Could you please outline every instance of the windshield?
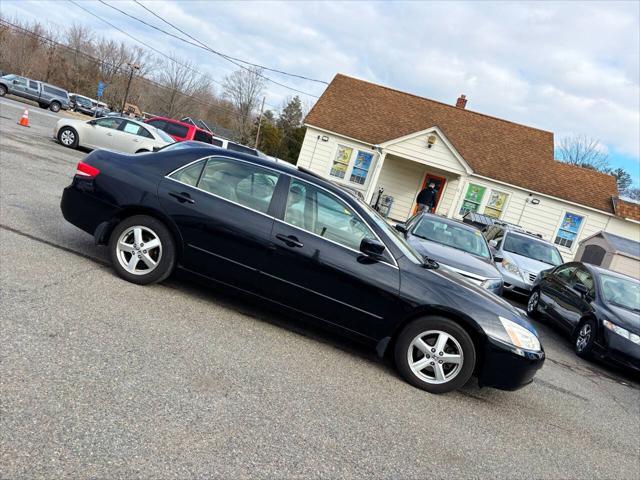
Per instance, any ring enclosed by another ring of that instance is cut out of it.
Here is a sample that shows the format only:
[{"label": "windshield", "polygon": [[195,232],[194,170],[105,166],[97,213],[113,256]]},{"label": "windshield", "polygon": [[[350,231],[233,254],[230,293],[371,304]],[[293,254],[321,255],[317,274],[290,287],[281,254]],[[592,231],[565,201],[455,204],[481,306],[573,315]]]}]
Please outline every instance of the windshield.
[{"label": "windshield", "polygon": [[81,105],[87,107],[91,107],[93,106],[91,100],[87,98],[79,96],[76,97],[76,102]]},{"label": "windshield", "polygon": [[633,280],[605,274],[601,275],[602,295],[605,302],[629,310],[640,312],[640,282]]},{"label": "windshield", "polygon": [[467,229],[461,226],[442,221],[433,217],[422,217],[413,229],[411,233],[415,236],[463,251],[482,258],[490,258],[489,250],[485,240],[480,231]]},{"label": "windshield", "polygon": [[387,236],[394,244],[408,259],[414,263],[421,265],[424,263],[422,256],[414,250],[398,232],[388,224],[384,218],[380,216],[381,215],[365,202],[358,198],[357,199],[359,204],[365,208],[369,214],[370,219],[387,234]]},{"label": "windshield", "polygon": [[157,135],[163,140],[170,143],[171,144],[175,143],[175,140],[165,132],[160,129],[150,126]]},{"label": "windshield", "polygon": [[3,75],[5,76],[1,77],[9,80],[13,80],[11,79],[17,78],[17,75],[13,74],[6,74],[8,75]]},{"label": "windshield", "polygon": [[551,265],[556,266],[563,263],[562,257],[557,249],[553,246],[530,238],[509,234],[506,238],[504,246],[505,251],[529,258]]}]

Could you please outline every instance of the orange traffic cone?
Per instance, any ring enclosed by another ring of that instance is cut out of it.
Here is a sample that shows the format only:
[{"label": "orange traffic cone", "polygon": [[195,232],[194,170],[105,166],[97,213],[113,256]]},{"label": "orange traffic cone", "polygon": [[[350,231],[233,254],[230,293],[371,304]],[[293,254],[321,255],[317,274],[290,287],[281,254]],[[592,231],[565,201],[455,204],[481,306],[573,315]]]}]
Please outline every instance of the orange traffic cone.
[{"label": "orange traffic cone", "polygon": [[20,125],[25,127],[29,127],[28,109],[25,109],[25,110],[21,118],[18,123]]}]

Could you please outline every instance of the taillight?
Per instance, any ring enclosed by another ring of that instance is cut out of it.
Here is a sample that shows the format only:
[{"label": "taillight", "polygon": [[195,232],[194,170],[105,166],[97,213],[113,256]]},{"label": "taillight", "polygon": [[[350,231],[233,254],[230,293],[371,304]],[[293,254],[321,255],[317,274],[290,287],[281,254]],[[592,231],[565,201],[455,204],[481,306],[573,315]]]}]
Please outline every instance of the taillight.
[{"label": "taillight", "polygon": [[77,164],[76,175],[84,178],[91,179],[95,178],[100,172],[99,169],[81,161]]}]

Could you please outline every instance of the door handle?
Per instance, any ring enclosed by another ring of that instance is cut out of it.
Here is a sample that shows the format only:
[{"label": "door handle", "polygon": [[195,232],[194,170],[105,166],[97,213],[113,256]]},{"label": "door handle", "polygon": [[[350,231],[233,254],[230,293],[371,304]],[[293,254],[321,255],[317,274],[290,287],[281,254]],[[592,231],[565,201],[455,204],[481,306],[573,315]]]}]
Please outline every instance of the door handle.
[{"label": "door handle", "polygon": [[291,235],[290,236],[286,236],[283,234],[278,234],[277,233],[276,238],[281,241],[288,245],[290,247],[295,247],[299,248],[303,247],[303,243],[299,241],[298,240],[295,236]]},{"label": "door handle", "polygon": [[113,136],[112,133],[106,133],[106,136]]},{"label": "door handle", "polygon": [[134,138],[133,140],[134,142],[138,142],[140,141],[136,138]]},{"label": "door handle", "polygon": [[184,192],[169,192],[169,195],[177,199],[180,203],[184,203],[195,204],[195,200],[192,199],[188,193]]}]

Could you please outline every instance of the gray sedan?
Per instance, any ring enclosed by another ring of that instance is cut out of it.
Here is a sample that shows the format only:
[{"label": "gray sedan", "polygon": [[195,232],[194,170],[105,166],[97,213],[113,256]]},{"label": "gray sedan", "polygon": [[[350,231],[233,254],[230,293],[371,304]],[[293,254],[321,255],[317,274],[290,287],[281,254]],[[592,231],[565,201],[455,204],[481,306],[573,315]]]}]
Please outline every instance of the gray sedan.
[{"label": "gray sedan", "polygon": [[494,261],[501,261],[501,259],[493,257],[485,239],[479,230],[469,225],[450,219],[431,214],[424,213],[416,215],[403,224],[397,224],[396,228],[419,253],[460,274],[470,281],[496,294],[501,295],[503,283],[500,273],[494,265]]}]

